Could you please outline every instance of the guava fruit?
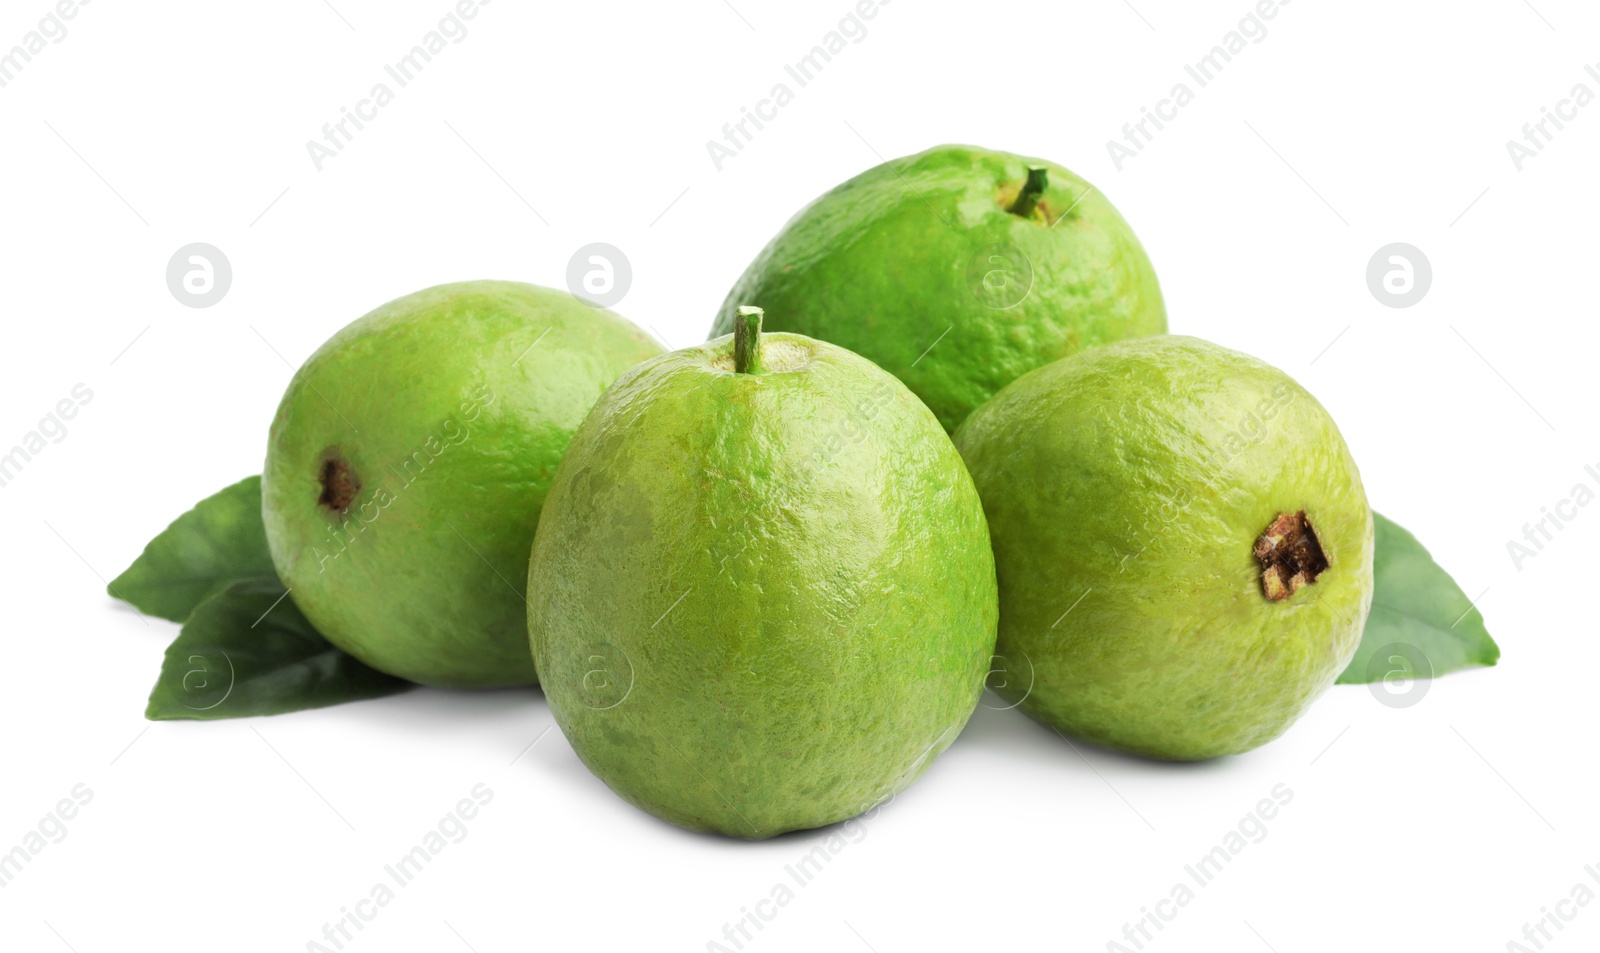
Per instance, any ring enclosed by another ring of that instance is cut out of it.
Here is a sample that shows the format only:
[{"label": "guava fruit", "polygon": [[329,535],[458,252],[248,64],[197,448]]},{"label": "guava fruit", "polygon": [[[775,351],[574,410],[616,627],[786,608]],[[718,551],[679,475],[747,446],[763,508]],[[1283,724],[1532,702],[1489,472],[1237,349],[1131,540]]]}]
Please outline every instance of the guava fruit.
[{"label": "guava fruit", "polygon": [[263,479],[263,515],[273,562],[298,608],[329,641],[373,668],[423,684],[480,687],[533,684],[537,676],[527,647],[524,593],[528,558],[539,511],[567,443],[600,393],[628,367],[663,350],[620,315],[583,304],[568,293],[513,282],[478,281],[438,286],[390,302],[345,327],[315,352],[295,374],[272,423]]},{"label": "guava fruit", "polygon": [[759,254],[730,291],[711,330],[712,337],[732,331],[736,307],[751,300],[762,302],[769,330],[801,333],[854,350],[900,378],[952,431],[974,409],[1022,373],[1092,345],[1167,331],[1166,312],[1155,271],[1130,227],[1102,193],[1060,165],[970,146],[946,145],[877,166],[836,187],[801,210]]},{"label": "guava fruit", "polygon": [[560,464],[544,507],[529,569],[529,631],[546,698],[557,722],[584,764],[627,801],[678,826],[753,840],[836,822],[874,808],[916,778],[955,738],[976,706],[993,648],[997,612],[993,559],[979,499],[953,445],[929,410],[896,379],[850,351],[796,334],[759,334],[759,314],[750,308],[738,334],[645,361],[625,374],[595,405]]},{"label": "guava fruit", "polygon": [[1258,360],[1195,338],[1162,336],[1115,343],[1056,362],[1023,376],[974,413],[954,436],[985,505],[996,556],[1001,611],[997,655],[1006,674],[1000,693],[1044,724],[1093,743],[1161,759],[1194,760],[1247,751],[1277,737],[1337,678],[1358,647],[1373,591],[1373,520],[1355,462],[1326,410],[1288,375]]}]

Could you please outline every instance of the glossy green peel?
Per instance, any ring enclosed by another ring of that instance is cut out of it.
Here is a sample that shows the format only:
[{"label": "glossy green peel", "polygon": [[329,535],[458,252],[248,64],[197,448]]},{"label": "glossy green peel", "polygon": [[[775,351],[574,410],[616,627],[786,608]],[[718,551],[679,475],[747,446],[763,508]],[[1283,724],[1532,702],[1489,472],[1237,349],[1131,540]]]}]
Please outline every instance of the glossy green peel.
[{"label": "glossy green peel", "polygon": [[731,333],[738,306],[761,301],[768,329],[803,333],[853,350],[899,377],[952,431],[974,409],[1022,373],[1095,344],[1166,332],[1166,313],[1155,271],[1131,228],[1101,192],[1060,165],[970,146],[948,145],[880,165],[840,185],[801,210],[755,259],[730,291],[712,328],[712,336]]},{"label": "glossy green peel", "polygon": [[588,306],[564,292],[511,282],[478,281],[431,288],[391,302],[349,325],[322,346],[295,375],[273,421],[262,485],[264,519],[274,564],[298,608],[329,641],[375,669],[427,685],[486,686],[532,684],[537,680],[526,642],[524,588],[533,533],[551,478],[571,436],[602,391],[629,366],[662,350],[639,329],[612,312]]},{"label": "glossy green peel", "polygon": [[626,800],[679,826],[758,839],[847,819],[880,804],[917,777],[958,734],[977,702],[993,647],[996,619],[994,564],[980,503],[957,453],[933,415],[897,380],[851,352],[794,334],[759,334],[759,313],[750,309],[738,334],[656,358],[629,370],[596,404],[559,467],[545,505],[529,570],[530,638],[552,713],[583,762]]},{"label": "glossy green peel", "polygon": [[1314,398],[1284,373],[1253,358],[1194,338],[1161,336],[1107,345],[1026,374],[973,414],[955,437],[985,505],[995,549],[1001,609],[998,653],[1008,673],[1002,693],[1043,723],[1090,742],[1158,758],[1191,760],[1247,751],[1281,735],[1344,669],[1359,643],[1373,592],[1373,521],[1355,463],[1331,418]]}]

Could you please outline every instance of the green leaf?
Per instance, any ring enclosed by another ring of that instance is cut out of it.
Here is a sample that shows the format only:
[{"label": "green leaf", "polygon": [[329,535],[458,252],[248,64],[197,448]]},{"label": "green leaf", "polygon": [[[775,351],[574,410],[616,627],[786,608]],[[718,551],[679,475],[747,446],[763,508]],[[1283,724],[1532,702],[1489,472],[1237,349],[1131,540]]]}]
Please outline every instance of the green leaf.
[{"label": "green leaf", "polygon": [[1360,646],[1349,666],[1336,681],[1341,684],[1360,684],[1382,680],[1393,666],[1387,662],[1397,646],[1410,646],[1404,653],[1422,677],[1437,676],[1469,666],[1493,666],[1501,655],[1498,647],[1487,631],[1481,614],[1447,572],[1440,567],[1412,534],[1375,511],[1375,585],[1373,603]]},{"label": "green leaf", "polygon": [[107,586],[110,595],[128,602],[146,614],[182,623],[201,602],[238,580],[259,578],[277,580],[267,543],[263,521],[260,476],[251,476],[201,501],[152,540],[131,566]]},{"label": "green leaf", "polygon": [[410,682],[376,671],[328,643],[299,611],[277,580],[254,579],[232,584],[199,604],[167,651],[161,673],[151,695],[145,717],[154,720],[188,719],[207,720],[276,714],[389,695],[416,687]]}]

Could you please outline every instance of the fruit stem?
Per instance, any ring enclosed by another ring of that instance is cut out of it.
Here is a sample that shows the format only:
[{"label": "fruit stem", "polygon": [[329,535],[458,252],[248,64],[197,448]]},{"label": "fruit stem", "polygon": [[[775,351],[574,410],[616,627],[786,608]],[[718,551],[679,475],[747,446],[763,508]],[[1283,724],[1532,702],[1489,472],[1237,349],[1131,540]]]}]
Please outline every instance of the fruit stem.
[{"label": "fruit stem", "polygon": [[760,307],[742,306],[737,309],[735,325],[734,369],[736,373],[747,374],[763,374],[761,360],[761,325],[764,312]]},{"label": "fruit stem", "polygon": [[1028,170],[1028,176],[1016,200],[1006,211],[1024,218],[1031,218],[1048,184],[1047,168],[1043,166],[1031,166]]}]

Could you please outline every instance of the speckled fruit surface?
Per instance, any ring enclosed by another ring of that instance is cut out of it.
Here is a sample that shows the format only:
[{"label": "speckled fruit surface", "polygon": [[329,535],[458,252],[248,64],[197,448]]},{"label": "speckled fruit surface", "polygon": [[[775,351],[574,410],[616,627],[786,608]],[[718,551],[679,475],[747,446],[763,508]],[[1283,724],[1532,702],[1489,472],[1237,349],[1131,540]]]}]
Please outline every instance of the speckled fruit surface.
[{"label": "speckled fruit surface", "polygon": [[513,282],[477,281],[430,288],[386,304],[344,328],[313,354],[294,377],[272,423],[263,481],[263,513],[274,564],[300,610],[331,642],[376,669],[421,683],[451,686],[505,686],[537,681],[526,641],[524,588],[534,528],[553,473],[574,431],[603,390],[630,366],[663,350],[640,330],[614,313],[588,306],[567,293]]},{"label": "speckled fruit surface", "polygon": [[1156,758],[1193,760],[1246,751],[1282,734],[1343,670],[1359,644],[1373,588],[1373,522],[1357,468],[1335,424],[1321,405],[1286,374],[1254,358],[1191,337],[1163,336],[1110,344],[1042,368],[1021,378],[972,415],[955,437],[985,504],[996,555],[1001,607],[998,654],[1006,674],[1000,691],[1036,719],[1074,737]]},{"label": "speckled fruit surface", "polygon": [[[875,167],[832,189],[799,212],[760,253],[733,287],[712,327],[712,336],[730,333],[738,305],[760,305],[768,330],[797,332],[850,348],[897,376],[952,430],[975,408],[1023,373],[1092,345],[1166,331],[1166,313],[1155,272],[1134,232],[1102,193],[1060,165],[970,146],[946,145]],[[1034,166],[1043,189],[1019,204]]]},{"label": "speckled fruit surface", "polygon": [[760,335],[761,373],[735,372],[732,336],[647,361],[628,372],[603,396],[579,431],[551,486],[529,570],[530,634],[551,711],[582,761],[623,798],[681,827],[754,839],[843,820],[874,808],[913,780],[954,740],[975,707],[993,648],[996,619],[994,565],[980,503],[955,449],[931,412],[894,378],[846,350],[796,335]]}]

